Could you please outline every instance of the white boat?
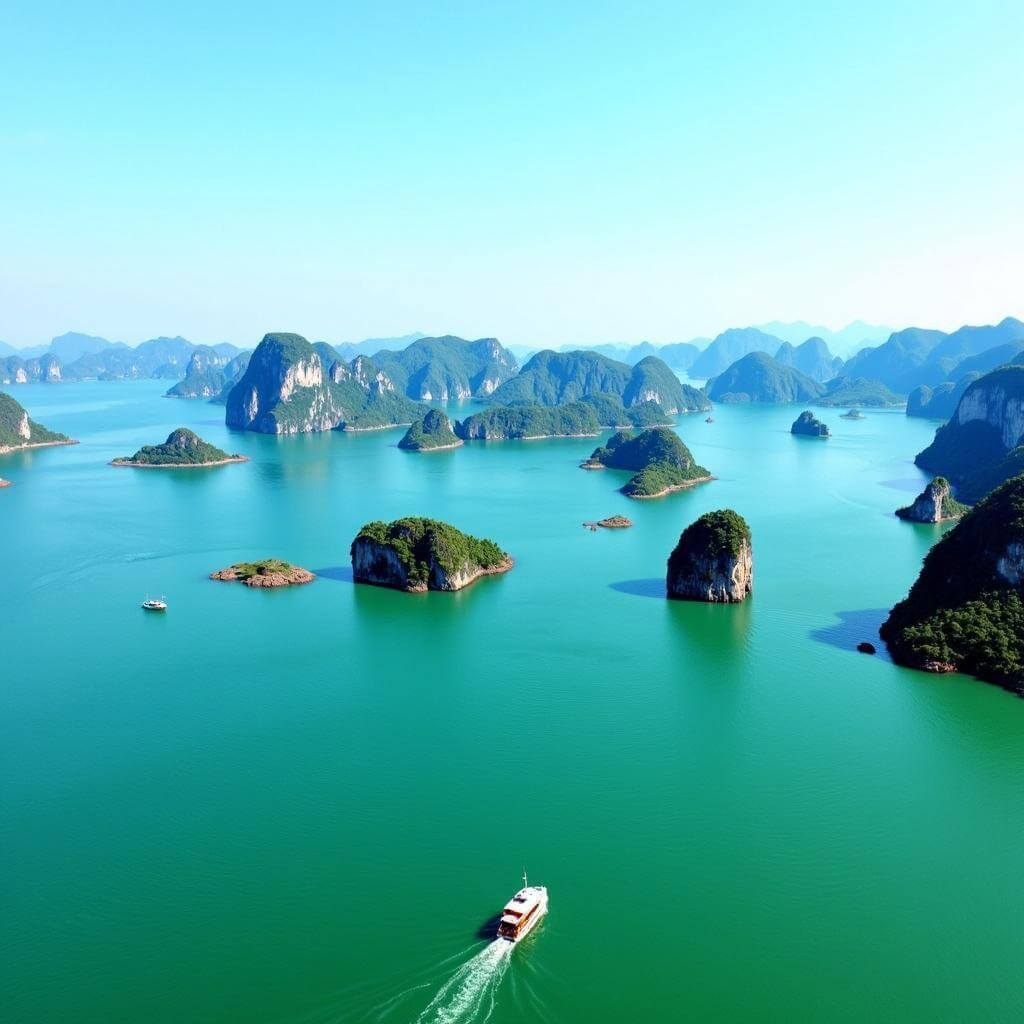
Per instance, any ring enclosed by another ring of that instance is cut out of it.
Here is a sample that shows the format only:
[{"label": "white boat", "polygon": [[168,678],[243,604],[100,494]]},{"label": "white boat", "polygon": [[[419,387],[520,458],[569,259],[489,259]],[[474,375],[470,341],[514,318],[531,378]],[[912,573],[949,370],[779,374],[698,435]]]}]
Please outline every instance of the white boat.
[{"label": "white boat", "polygon": [[142,603],[141,607],[146,610],[153,611],[167,611],[167,606],[166,601],[162,598],[155,599],[146,597],[148,598]]},{"label": "white boat", "polygon": [[525,871],[523,877],[523,887],[508,902],[503,909],[497,932],[497,937],[513,942],[517,942],[530,932],[548,911],[548,895],[547,888],[543,886],[529,886]]}]

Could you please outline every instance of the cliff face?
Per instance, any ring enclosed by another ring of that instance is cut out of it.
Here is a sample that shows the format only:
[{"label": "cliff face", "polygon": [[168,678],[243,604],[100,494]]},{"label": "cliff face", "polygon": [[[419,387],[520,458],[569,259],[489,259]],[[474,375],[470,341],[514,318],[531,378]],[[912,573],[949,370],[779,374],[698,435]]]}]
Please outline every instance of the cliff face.
[{"label": "cliff face", "polygon": [[32,420],[25,409],[14,399],[5,393],[0,392],[0,453],[25,446],[65,443],[69,440],[65,435],[51,431]]},{"label": "cliff face", "polygon": [[949,482],[945,478],[935,477],[911,505],[897,510],[896,515],[906,520],[924,523],[937,523],[960,517],[967,511],[967,507],[956,501],[952,496]]},{"label": "cliff face", "polygon": [[473,397],[486,397],[517,372],[516,360],[496,339],[487,338],[469,341],[453,336],[419,338],[401,351],[380,350],[373,358],[394,383],[398,391],[415,400],[432,401],[464,400]]},{"label": "cliff face", "polygon": [[425,409],[398,394],[389,376],[364,357],[358,357],[348,367],[339,360],[326,371],[320,354],[305,338],[290,334],[271,334],[265,336],[249,360],[247,368],[227,397],[226,422],[229,427],[267,433],[290,434],[337,429],[370,429],[412,422],[423,415]]},{"label": "cliff face", "polygon": [[1016,476],[996,489],[961,519],[929,552],[907,598],[895,606],[880,631],[897,663],[934,672],[964,671],[1024,694],[1024,503],[1024,476]]},{"label": "cliff face", "polygon": [[966,388],[950,421],[938,429],[932,443],[915,458],[917,465],[948,477],[958,488],[958,493],[968,502],[980,500],[987,492],[1024,468],[1024,450],[1020,447],[1024,428],[1024,366],[1005,366],[985,374]]},{"label": "cliff face", "polygon": [[706,514],[684,530],[668,561],[666,584],[669,598],[718,603],[734,603],[743,601],[753,590],[753,562],[750,530],[743,518],[729,509]]},{"label": "cliff face", "polygon": [[445,523],[433,520],[412,517],[388,523],[367,523],[353,541],[350,550],[355,581],[413,592],[430,590],[453,591],[461,589],[482,576],[505,572],[513,566],[511,558],[491,541],[474,538]]}]

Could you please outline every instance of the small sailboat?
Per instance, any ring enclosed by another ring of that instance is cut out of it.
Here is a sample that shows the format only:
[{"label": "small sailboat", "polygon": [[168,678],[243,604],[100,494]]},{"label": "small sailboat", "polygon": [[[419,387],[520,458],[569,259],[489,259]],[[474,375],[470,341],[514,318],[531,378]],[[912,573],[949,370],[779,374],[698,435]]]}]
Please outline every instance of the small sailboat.
[{"label": "small sailboat", "polygon": [[523,875],[523,886],[508,902],[503,909],[496,936],[516,943],[532,930],[548,910],[548,895],[547,888],[543,886],[529,886],[525,869]]},{"label": "small sailboat", "polygon": [[152,598],[148,597],[142,602],[141,606],[144,610],[151,611],[167,611],[167,603],[163,597],[157,598]]}]

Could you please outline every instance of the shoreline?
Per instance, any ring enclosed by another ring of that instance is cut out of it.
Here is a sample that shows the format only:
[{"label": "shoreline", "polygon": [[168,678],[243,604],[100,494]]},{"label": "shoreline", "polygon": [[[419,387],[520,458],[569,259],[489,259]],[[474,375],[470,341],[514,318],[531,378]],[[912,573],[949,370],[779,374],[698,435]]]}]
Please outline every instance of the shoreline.
[{"label": "shoreline", "polygon": [[[413,423],[395,423],[366,427],[354,427],[346,425],[336,428],[332,428],[344,433],[369,432],[392,429],[396,429],[402,427],[409,428]],[[296,432],[300,434],[306,432]]]},{"label": "shoreline", "polygon": [[[469,578],[459,587],[451,589],[435,588],[433,592],[440,593],[455,593],[467,588],[485,576],[504,574],[512,569],[516,563],[510,555],[497,565],[489,568],[482,567]],[[431,588],[426,584],[413,587],[402,587],[367,579],[360,579],[354,576],[354,583],[374,586],[409,594],[424,594],[430,592]]]},{"label": "shoreline", "polygon": [[0,455],[4,455],[16,452],[46,447],[76,445],[80,443],[78,440],[72,439],[67,440],[40,442],[24,444],[24,445],[0,447]]},{"label": "shoreline", "polygon": [[249,457],[243,456],[235,456],[228,459],[205,463],[174,463],[158,464],[138,463],[123,459],[112,460],[108,465],[119,468],[162,469],[193,469],[210,468],[230,464],[250,461]]},{"label": "shoreline", "polygon": [[[446,450],[452,450],[465,445],[465,442],[461,439],[452,444],[440,445],[436,446],[415,448],[402,448],[402,450],[414,453],[427,453]],[[402,447],[399,443],[398,447]]]},{"label": "shoreline", "polygon": [[626,497],[636,500],[647,500],[659,498],[678,491],[684,490],[702,483],[709,482],[717,479],[711,475],[686,481],[679,484],[672,485],[656,493],[643,495],[635,494],[627,494],[623,491]]},{"label": "shoreline", "polygon": [[547,439],[573,439],[598,437],[602,431],[594,433],[572,434],[540,435],[534,435],[519,437],[466,438],[467,441],[527,441]]}]

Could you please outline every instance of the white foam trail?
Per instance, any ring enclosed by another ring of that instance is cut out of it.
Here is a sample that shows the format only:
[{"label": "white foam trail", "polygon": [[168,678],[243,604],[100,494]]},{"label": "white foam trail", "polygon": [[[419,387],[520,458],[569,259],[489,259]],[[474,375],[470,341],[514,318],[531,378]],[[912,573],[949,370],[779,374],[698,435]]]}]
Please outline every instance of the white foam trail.
[{"label": "white foam trail", "polygon": [[501,939],[496,939],[459,968],[441,988],[430,1003],[417,1018],[417,1024],[454,1024],[472,1020],[487,1021],[494,1009],[496,991],[506,970],[514,943]]}]

